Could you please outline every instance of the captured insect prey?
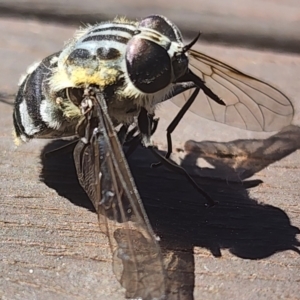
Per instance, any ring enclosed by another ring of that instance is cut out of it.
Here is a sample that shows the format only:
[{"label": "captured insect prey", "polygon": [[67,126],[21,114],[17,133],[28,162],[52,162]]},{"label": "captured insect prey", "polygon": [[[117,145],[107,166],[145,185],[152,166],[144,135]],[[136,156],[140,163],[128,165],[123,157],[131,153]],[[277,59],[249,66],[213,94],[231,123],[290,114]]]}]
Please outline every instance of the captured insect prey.
[{"label": "captured insect prey", "polygon": [[[294,113],[292,103],[283,93],[265,82],[244,74],[234,68],[204,54],[191,49],[198,39],[199,35],[190,43],[185,46],[181,33],[176,25],[163,16],[152,15],[137,21],[132,21],[125,18],[120,18],[79,29],[71,40],[59,51],[45,58],[28,69],[28,73],[21,80],[14,106],[13,119],[16,143],[27,142],[33,138],[57,138],[74,136],[78,138],[73,155],[79,181],[92,202],[97,212],[101,230],[108,237],[113,261],[113,270],[119,282],[126,289],[125,298],[138,299],[169,299],[169,294],[175,295],[181,291],[171,289],[167,274],[168,266],[164,264],[158,240],[152,229],[130,171],[125,156],[133,155],[135,149],[140,141],[154,153],[159,160],[173,169],[181,167],[169,160],[172,150],[172,142],[171,135],[187,110],[207,119],[248,130],[261,131],[276,131],[291,123]],[[152,135],[156,130],[158,121],[155,117],[156,105],[169,100],[181,108],[167,129],[168,149],[165,157],[159,154],[152,145]],[[186,174],[193,186],[210,202],[210,197]],[[125,142],[129,144],[128,152],[124,154],[122,148]]]},{"label": "captured insect prey", "polygon": [[74,158],[79,181],[91,200],[98,214],[101,230],[108,236],[115,265],[123,264],[123,271],[118,277],[119,281],[126,290],[127,297],[142,297],[142,299],[162,299],[166,292],[165,281],[165,272],[159,246],[152,230],[130,172],[113,125],[107,113],[106,101],[103,94],[93,89],[86,89],[83,104],[85,117],[84,122],[78,124],[77,132],[79,133],[80,139],[74,150]]}]

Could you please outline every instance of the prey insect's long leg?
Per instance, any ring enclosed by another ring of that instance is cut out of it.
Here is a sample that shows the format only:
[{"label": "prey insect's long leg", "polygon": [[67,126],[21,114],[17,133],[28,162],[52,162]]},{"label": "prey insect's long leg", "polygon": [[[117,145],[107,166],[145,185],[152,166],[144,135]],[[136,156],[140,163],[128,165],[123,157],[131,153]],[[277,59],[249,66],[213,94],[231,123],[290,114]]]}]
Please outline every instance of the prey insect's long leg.
[{"label": "prey insect's long leg", "polygon": [[[152,144],[150,140],[153,131],[155,131],[157,126],[158,120],[153,118],[153,115],[149,115],[146,110],[142,108],[139,115],[138,120],[138,128],[140,132],[139,141],[142,140],[144,146],[151,150],[155,157],[157,157],[165,166],[174,171],[183,174],[189,181],[205,198],[207,200],[208,206],[213,206],[216,204],[211,197],[199,186],[185,170],[185,169],[173,162],[168,158],[160,154],[157,150]],[[152,124],[154,121],[154,125]],[[199,93],[199,88],[198,91]]]},{"label": "prey insect's long leg", "polygon": [[70,142],[65,145],[64,145],[53,150],[49,151],[45,153],[45,157],[53,157],[57,155],[61,155],[72,152],[74,148],[74,144],[78,143],[78,139],[75,140]]},{"label": "prey insect's long leg", "polygon": [[188,173],[185,169],[168,159],[164,156],[159,153],[154,147],[150,146],[148,146],[148,150],[149,148],[153,154],[161,161],[160,164],[164,164],[167,167],[176,172],[176,171],[179,172],[185,176],[189,181],[197,190],[199,192],[204,196],[207,201],[209,207],[215,206],[215,201],[198,185]]}]

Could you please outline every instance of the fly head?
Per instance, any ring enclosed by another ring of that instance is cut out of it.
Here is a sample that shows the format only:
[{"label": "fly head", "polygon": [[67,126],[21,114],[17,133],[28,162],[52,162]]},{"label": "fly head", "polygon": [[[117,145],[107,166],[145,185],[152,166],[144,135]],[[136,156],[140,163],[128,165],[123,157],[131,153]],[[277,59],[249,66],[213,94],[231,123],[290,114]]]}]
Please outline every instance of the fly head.
[{"label": "fly head", "polygon": [[157,15],[153,15],[142,19],[139,23],[135,34],[127,44],[125,59],[126,59],[126,65],[129,77],[135,87],[144,93],[149,94],[155,93],[174,83],[188,71],[188,60],[187,51],[183,45],[182,36],[177,26],[164,17]]}]

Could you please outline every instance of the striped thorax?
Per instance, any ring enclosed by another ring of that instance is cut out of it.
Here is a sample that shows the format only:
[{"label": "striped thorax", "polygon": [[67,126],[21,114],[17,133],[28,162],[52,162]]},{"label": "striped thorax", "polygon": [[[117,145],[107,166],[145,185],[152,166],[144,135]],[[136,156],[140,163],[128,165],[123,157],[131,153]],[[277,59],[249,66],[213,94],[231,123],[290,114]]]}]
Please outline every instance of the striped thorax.
[{"label": "striped thorax", "polygon": [[188,70],[188,60],[179,29],[165,17],[154,15],[138,21],[130,21],[123,18],[86,27],[77,31],[73,39],[67,43],[63,50],[46,58],[39,64],[30,70],[25,78],[21,83],[15,104],[14,117],[15,134],[18,140],[26,141],[32,137],[51,138],[74,135],[76,126],[82,115],[78,105],[82,98],[83,90],[89,86],[97,86],[105,96],[110,117],[115,125],[132,123],[142,107],[150,113],[154,111],[156,104],[164,100],[166,96],[172,93],[173,83]]}]

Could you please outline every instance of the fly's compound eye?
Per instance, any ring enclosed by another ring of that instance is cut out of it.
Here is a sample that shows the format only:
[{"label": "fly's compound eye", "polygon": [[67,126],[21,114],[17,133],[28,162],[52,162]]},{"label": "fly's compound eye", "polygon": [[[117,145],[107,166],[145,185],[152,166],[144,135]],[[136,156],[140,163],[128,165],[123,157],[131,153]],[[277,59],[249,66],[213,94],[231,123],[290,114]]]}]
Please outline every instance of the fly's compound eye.
[{"label": "fly's compound eye", "polygon": [[133,37],[128,43],[126,51],[126,62],[128,74],[130,79],[136,88],[145,93],[154,93],[160,91],[171,83],[172,79],[172,69],[169,55],[164,48],[152,41],[137,37]]},{"label": "fly's compound eye", "polygon": [[[168,38],[172,42],[176,43],[175,45],[179,43],[180,45],[182,42],[182,36],[180,31],[176,25],[169,20],[163,16],[157,15],[151,15],[141,20],[138,27],[144,28],[148,28],[156,31]],[[173,71],[172,82],[176,82],[176,80],[186,74],[188,70],[188,63],[189,63],[187,55],[185,54],[186,50],[181,52],[175,53],[171,60],[172,68]]]},{"label": "fly's compound eye", "polygon": [[139,27],[148,28],[155,30],[163,35],[164,35],[169,38],[171,42],[177,42],[182,41],[182,36],[177,26],[166,18],[162,16],[158,15],[151,15],[141,20],[139,24]]}]

